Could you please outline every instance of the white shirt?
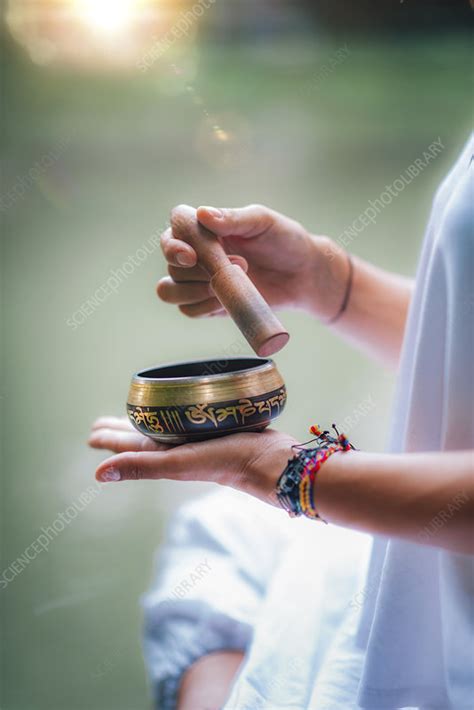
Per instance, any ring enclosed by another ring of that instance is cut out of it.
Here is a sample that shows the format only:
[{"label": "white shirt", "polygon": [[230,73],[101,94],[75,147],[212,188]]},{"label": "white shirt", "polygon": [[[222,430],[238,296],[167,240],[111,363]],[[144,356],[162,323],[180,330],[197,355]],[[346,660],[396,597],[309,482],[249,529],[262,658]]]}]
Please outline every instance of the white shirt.
[{"label": "white shirt", "polygon": [[[359,646],[366,648],[359,691],[359,705],[364,708],[397,708],[407,706],[462,709],[474,708],[474,557],[396,540],[386,542],[375,540],[368,584],[377,589],[366,604],[358,637]],[[390,448],[392,452],[474,449],[474,311],[473,154],[474,140],[472,136],[454,169],[442,185],[435,199],[417,276],[416,289],[410,311],[402,356]],[[465,503],[467,492],[460,490],[456,500],[450,501],[428,528],[420,531],[420,540],[429,541],[437,525],[456,512],[456,506]]]},{"label": "white shirt", "polygon": [[[158,708],[173,709],[182,672],[203,654],[222,649],[246,649],[246,659],[224,710],[393,710],[401,708],[460,710],[474,707],[474,558],[427,546],[398,540],[375,539],[369,563],[370,537],[303,519],[291,520],[282,512],[234,491],[224,489],[184,507],[176,516],[158,561],[156,581],[144,601],[146,613],[145,654]],[[473,136],[458,162],[437,193],[426,235],[406,330],[394,412],[390,452],[474,449],[474,260],[472,159]],[[429,541],[435,529],[465,501],[462,491],[420,535],[420,542]],[[360,575],[369,566],[366,580]]]}]

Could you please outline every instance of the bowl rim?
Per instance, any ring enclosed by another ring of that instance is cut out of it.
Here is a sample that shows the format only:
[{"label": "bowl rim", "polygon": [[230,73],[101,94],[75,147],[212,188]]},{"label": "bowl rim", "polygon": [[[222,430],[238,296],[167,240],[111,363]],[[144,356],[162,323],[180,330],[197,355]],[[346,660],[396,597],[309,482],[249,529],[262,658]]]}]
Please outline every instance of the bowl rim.
[{"label": "bowl rim", "polygon": [[[147,383],[153,384],[157,383],[162,384],[189,384],[204,383],[220,381],[233,376],[234,377],[242,376],[249,373],[255,373],[276,368],[275,363],[272,358],[263,357],[241,356],[234,356],[226,358],[206,358],[194,360],[187,360],[176,362],[165,363],[140,370],[135,373],[132,377],[132,381],[138,384]],[[261,361],[261,364],[233,372],[229,372],[214,374],[182,376],[172,377],[147,377],[146,373],[159,369],[163,369],[167,367],[177,367],[191,364],[196,365],[215,362],[230,362],[253,359],[256,361]]]}]

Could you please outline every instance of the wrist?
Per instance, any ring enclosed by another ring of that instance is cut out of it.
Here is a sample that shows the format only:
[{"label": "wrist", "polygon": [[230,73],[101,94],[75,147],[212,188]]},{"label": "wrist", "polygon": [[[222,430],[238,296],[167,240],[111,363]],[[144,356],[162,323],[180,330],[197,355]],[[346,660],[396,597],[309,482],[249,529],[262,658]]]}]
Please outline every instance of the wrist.
[{"label": "wrist", "polygon": [[236,650],[224,650],[211,653],[197,660],[185,673],[181,682],[177,706],[178,710],[216,710],[223,706],[229,694],[233,682],[244,657],[244,652]]},{"label": "wrist", "polygon": [[325,236],[309,235],[310,241],[308,264],[304,281],[305,287],[302,297],[301,306],[305,311],[324,322],[330,321],[337,313],[343,301],[346,289],[349,272],[347,253],[331,239]]},{"label": "wrist", "polygon": [[360,511],[363,506],[363,483],[360,479],[360,474],[364,467],[364,462],[368,460],[371,455],[361,451],[353,450],[344,452],[337,452],[324,463],[319,472],[314,484],[314,496],[316,508],[323,519],[331,523],[346,525],[357,528],[360,516]]},{"label": "wrist", "polygon": [[295,438],[274,430],[271,434],[271,441],[263,447],[259,442],[258,447],[241,471],[239,479],[240,483],[237,487],[267,503],[276,507],[280,507],[276,494],[276,484],[288,461],[294,454],[293,447],[299,443]]}]

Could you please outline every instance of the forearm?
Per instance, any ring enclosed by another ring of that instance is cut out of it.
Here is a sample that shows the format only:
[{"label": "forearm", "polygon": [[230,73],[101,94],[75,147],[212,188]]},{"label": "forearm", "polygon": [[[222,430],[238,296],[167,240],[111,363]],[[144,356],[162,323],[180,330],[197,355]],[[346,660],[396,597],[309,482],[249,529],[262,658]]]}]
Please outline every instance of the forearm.
[{"label": "forearm", "polygon": [[419,543],[428,544],[470,554],[474,553],[473,519],[474,515],[474,451],[453,452],[398,454],[370,454],[362,452],[335,453],[320,469],[315,484],[314,492],[317,510],[325,520],[336,524],[390,537],[399,537]]},{"label": "forearm", "polygon": [[183,676],[179,692],[177,710],[218,710],[222,707],[229,695],[234,680],[244,657],[243,652],[235,651],[221,651],[204,656],[192,665]]},{"label": "forearm", "polygon": [[[413,290],[413,284],[409,279],[383,270],[356,257],[352,256],[353,267],[352,284],[346,309],[331,328],[345,338],[378,359],[396,367],[398,363],[405,327],[408,310]],[[331,298],[333,305],[332,312],[337,313],[338,305],[343,301],[349,275],[349,265],[346,252],[329,239],[325,251],[331,273],[328,283],[333,284]],[[313,306],[313,315],[319,315]]]}]

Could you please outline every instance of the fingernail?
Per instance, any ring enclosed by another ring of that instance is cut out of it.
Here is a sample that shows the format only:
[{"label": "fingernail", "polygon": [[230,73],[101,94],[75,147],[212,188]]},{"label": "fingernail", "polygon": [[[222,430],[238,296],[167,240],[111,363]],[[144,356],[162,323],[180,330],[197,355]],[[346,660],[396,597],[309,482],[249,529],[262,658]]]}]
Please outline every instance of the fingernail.
[{"label": "fingernail", "polygon": [[241,258],[235,258],[232,256],[230,256],[229,259],[233,265],[237,265],[238,266],[246,273],[247,273],[248,267],[247,263],[243,262]]},{"label": "fingernail", "polygon": [[119,471],[113,468],[109,468],[102,472],[100,476],[100,480],[103,482],[108,482],[117,481],[121,480],[121,475]]},{"label": "fingernail", "polygon": [[208,206],[204,206],[199,209],[205,210],[209,214],[216,219],[222,219],[224,215],[222,211],[220,209]]},{"label": "fingernail", "polygon": [[186,252],[182,251],[184,252],[178,252],[176,256],[177,262],[182,266],[184,266],[189,267],[194,265],[194,260],[191,255]]}]

